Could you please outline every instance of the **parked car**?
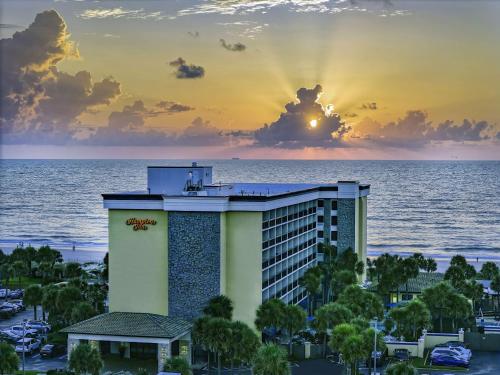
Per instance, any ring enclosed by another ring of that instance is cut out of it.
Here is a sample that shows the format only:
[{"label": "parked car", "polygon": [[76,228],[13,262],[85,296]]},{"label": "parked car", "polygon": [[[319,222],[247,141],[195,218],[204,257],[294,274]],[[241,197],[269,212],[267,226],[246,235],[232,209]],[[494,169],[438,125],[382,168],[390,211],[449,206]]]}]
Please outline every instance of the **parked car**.
[{"label": "parked car", "polygon": [[66,348],[64,345],[50,344],[45,344],[40,351],[40,354],[42,358],[51,358],[57,356],[62,355],[66,353]]},{"label": "parked car", "polygon": [[17,313],[17,312],[21,311],[21,307],[17,304],[16,304],[9,302],[5,302],[1,304],[0,307],[4,307],[11,308]]},{"label": "parked car", "polygon": [[9,298],[13,298],[17,299],[22,298],[24,294],[24,290],[22,289],[17,289],[15,290],[9,290],[7,293],[7,294]]},{"label": "parked car", "polygon": [[395,349],[394,352],[394,356],[397,360],[402,361],[408,361],[410,358],[410,354],[408,350],[406,349]]},{"label": "parked car", "polygon": [[470,358],[468,353],[464,353],[457,349],[458,348],[442,347],[437,347],[432,350],[431,354],[431,358],[435,356],[442,355],[450,355],[458,357],[468,361]]},{"label": "parked car", "polygon": [[450,355],[435,355],[437,356],[431,358],[431,364],[433,365],[444,366],[452,366],[463,367],[465,368],[469,367],[469,362],[466,360],[462,358]]},{"label": "parked car", "polygon": [[0,318],[1,318],[5,319],[10,318],[14,315],[15,315],[16,311],[17,310],[12,307],[4,306],[0,306]]},{"label": "parked car", "polygon": [[19,306],[19,307],[21,311],[25,311],[26,310],[26,306],[24,304],[23,300],[19,299],[15,299],[8,301],[12,304]]},{"label": "parked car", "polygon": [[35,351],[39,349],[41,344],[40,340],[39,340],[32,338],[25,338],[17,341],[15,349],[16,353],[23,353],[23,352],[32,354]]},{"label": "parked car", "polygon": [[444,344],[450,347],[461,347],[465,349],[469,349],[468,345],[466,343],[458,341],[449,341]]},{"label": "parked car", "polygon": [[[15,325],[10,327],[10,330],[16,333],[20,337],[24,336],[23,335],[23,326],[21,325]],[[26,326],[24,328],[24,335],[28,335],[30,334],[35,335],[39,332],[35,329],[32,329]]]},{"label": "parked car", "polygon": [[8,291],[9,293],[8,289],[0,289],[0,298],[6,298],[8,295]]},{"label": "parked car", "polygon": [[373,364],[375,356],[376,354],[376,360],[377,366],[382,365],[384,364],[386,359],[385,357],[385,353],[381,351],[377,351],[375,354],[375,351],[372,351],[371,356],[370,362],[369,364],[367,359],[366,364],[367,367]]},{"label": "parked car", "polygon": [[16,343],[19,339],[20,338],[16,333],[9,330],[4,330],[0,332],[0,339],[4,340],[12,344]]},{"label": "parked car", "polygon": [[448,344],[440,344],[435,347],[436,348],[446,348],[451,349],[460,353],[460,355],[465,356],[469,361],[472,356],[472,353],[470,349],[467,349],[461,346],[451,346]]},{"label": "parked car", "polygon": [[36,329],[38,331],[42,333],[47,333],[51,330],[51,326],[47,323],[43,321],[28,320],[26,324],[26,326],[32,329]]}]

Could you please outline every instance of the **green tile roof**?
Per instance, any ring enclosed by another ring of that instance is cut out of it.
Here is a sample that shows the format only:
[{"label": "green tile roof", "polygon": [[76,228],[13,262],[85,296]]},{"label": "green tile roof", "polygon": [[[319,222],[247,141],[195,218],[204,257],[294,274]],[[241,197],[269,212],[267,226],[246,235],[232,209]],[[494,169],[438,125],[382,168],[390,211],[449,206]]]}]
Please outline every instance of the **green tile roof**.
[{"label": "green tile roof", "polygon": [[191,330],[192,324],[180,318],[146,313],[120,312],[112,312],[99,315],[73,325],[62,330],[61,332],[77,334],[104,335],[141,337],[162,338],[172,339]]},{"label": "green tile roof", "polygon": [[[405,283],[401,284],[397,289],[397,292],[406,293],[421,293],[425,289],[434,285],[444,280],[444,273],[434,273],[420,272],[416,278],[409,279],[407,284]],[[376,280],[371,287],[370,285],[370,290],[376,290]],[[406,290],[406,284],[409,287]],[[392,290],[391,292],[396,292],[396,290]]]}]

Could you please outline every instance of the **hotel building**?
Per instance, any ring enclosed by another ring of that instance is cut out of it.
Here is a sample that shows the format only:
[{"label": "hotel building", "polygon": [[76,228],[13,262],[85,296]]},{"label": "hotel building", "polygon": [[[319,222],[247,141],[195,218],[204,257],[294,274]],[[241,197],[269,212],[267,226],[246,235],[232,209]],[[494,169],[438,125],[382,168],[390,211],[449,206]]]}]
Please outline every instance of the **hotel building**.
[{"label": "hotel building", "polygon": [[318,243],[325,242],[337,246],[339,253],[351,247],[362,260],[366,259],[367,229],[367,197],[371,188],[355,181],[340,181],[331,184],[243,183],[213,183],[211,167],[194,164],[186,167],[162,166],[148,167],[147,191],[102,195],[109,214],[109,313],[135,313],[182,319],[189,322],[198,317],[209,299],[220,294],[228,296],[234,303],[234,319],[243,321],[253,326],[256,310],[261,303],[272,298],[278,298],[289,304],[300,304],[307,295],[299,280],[306,270],[322,260],[322,254],[318,253]]}]

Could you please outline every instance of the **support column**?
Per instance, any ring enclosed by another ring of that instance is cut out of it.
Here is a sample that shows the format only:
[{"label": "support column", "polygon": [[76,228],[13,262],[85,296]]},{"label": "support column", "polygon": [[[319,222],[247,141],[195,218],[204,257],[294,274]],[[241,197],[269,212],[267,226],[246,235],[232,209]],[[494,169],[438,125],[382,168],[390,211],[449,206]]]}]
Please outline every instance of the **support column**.
[{"label": "support column", "polygon": [[158,369],[158,373],[159,372],[163,371],[163,367],[167,359],[171,357],[171,346],[168,344],[164,344],[158,343],[157,346]]},{"label": "support column", "polygon": [[72,338],[72,334],[68,335],[67,345],[67,349],[68,357],[68,359],[70,355],[72,350],[77,346],[79,345],[80,341],[81,340]]}]

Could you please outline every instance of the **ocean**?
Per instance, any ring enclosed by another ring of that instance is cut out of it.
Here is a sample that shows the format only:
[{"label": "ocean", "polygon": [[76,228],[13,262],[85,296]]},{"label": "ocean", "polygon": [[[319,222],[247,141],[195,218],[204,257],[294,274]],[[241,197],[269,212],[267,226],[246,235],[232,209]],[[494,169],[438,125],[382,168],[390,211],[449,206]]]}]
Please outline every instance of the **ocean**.
[{"label": "ocean", "polygon": [[[500,161],[327,161],[263,160],[198,160],[199,164],[214,165],[214,182],[334,182],[338,180],[356,180],[371,184],[371,193],[368,200],[368,252],[373,256],[386,252],[403,255],[419,252],[442,261],[460,253],[473,262],[489,260],[500,262]],[[107,212],[102,206],[101,194],[146,189],[146,166],[151,165],[190,165],[191,161],[171,160],[0,160],[0,248],[8,252],[18,244],[39,246],[46,243],[62,251],[66,260],[101,260],[107,249]]]}]

